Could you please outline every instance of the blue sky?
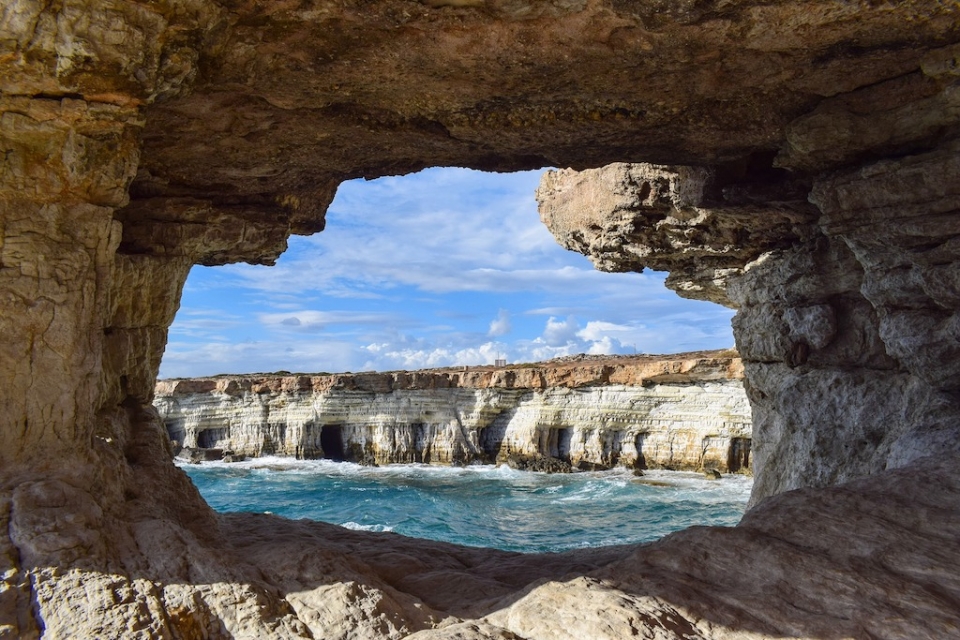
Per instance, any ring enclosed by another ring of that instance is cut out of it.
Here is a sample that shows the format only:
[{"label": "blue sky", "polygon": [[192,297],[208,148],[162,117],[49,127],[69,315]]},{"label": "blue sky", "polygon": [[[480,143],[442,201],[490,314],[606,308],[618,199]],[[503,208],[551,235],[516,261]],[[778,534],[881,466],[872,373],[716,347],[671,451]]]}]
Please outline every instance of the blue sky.
[{"label": "blue sky", "polygon": [[294,236],[275,267],[240,265],[192,268],[161,366],[161,378],[276,371],[315,372],[410,369],[454,365],[491,364],[498,355],[512,362],[529,362],[578,353],[665,353],[732,346],[731,310],[709,303],[681,299],[663,286],[664,273],[612,274],[596,272],[586,257],[562,249],[540,221],[534,195],[542,170],[501,175],[447,167],[427,170],[412,175],[343,183],[328,212],[326,231],[309,237]]}]

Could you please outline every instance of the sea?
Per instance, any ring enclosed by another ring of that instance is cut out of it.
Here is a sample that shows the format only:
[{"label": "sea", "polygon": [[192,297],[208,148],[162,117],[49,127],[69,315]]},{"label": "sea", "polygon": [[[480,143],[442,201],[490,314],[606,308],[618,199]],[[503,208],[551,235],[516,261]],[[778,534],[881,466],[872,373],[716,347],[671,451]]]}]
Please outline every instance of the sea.
[{"label": "sea", "polygon": [[697,473],[652,470],[637,478],[629,469],[555,474],[513,470],[505,466],[446,467],[412,464],[372,467],[343,462],[263,457],[235,463],[209,462],[198,464],[179,462],[209,504],[219,512],[261,512],[296,519],[306,518],[336,524],[350,529],[370,531],[392,531],[405,536],[520,552],[555,552],[580,548],[652,541],[677,530],[696,525],[734,526],[743,515],[753,479],[735,474],[712,481]]}]

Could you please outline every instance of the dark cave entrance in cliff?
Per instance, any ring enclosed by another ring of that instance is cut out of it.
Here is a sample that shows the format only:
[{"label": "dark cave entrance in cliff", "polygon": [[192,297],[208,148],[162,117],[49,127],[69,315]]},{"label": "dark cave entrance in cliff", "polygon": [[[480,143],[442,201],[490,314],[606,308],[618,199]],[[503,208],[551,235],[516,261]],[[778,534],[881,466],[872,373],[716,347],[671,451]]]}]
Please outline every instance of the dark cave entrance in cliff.
[{"label": "dark cave entrance in cliff", "polygon": [[750,467],[751,439],[747,438],[732,438],[729,450],[728,471],[734,473],[751,468]]},{"label": "dark cave entrance in cliff", "polygon": [[322,425],[320,433],[320,442],[323,453],[323,458],[338,462],[342,462],[346,460],[346,456],[342,431],[342,427],[338,425]]},{"label": "dark cave entrance in cliff", "polygon": [[[561,428],[556,430],[556,440],[555,457],[565,461],[569,461],[570,457],[572,438],[573,433],[571,428]],[[553,453],[553,447],[551,447],[551,453]]]},{"label": "dark cave entrance in cliff", "polygon": [[230,433],[227,427],[217,428],[206,429],[200,432],[197,437],[197,447],[205,449],[216,448],[220,442],[228,438]]},{"label": "dark cave entrance in cliff", "polygon": [[642,470],[647,469],[646,459],[644,452],[644,443],[649,434],[647,433],[641,433],[636,436],[635,443],[636,457],[635,468]]}]

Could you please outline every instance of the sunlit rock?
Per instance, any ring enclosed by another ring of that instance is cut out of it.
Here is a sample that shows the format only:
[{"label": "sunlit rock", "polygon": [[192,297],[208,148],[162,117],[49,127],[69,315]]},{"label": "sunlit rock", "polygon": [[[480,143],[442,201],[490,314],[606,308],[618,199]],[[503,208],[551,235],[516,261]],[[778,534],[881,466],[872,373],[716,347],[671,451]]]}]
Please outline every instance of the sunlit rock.
[{"label": "sunlit rock", "polygon": [[546,465],[538,459],[557,459],[578,468],[607,468],[617,466],[748,472],[751,425],[740,360],[729,352],[705,352],[666,357],[584,357],[513,368],[473,367],[463,370],[303,376],[222,377],[209,379],[160,381],[154,402],[171,438],[189,450],[230,451],[249,456],[273,455],[342,460],[380,464],[415,462],[437,464],[503,463],[536,470],[563,469],[563,465]]}]

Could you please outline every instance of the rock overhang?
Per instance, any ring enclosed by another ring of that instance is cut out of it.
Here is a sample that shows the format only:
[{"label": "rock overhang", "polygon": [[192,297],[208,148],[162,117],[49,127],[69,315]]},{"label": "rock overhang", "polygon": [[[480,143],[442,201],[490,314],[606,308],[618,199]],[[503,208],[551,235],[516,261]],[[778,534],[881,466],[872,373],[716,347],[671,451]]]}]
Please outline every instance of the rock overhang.
[{"label": "rock overhang", "polygon": [[[238,246],[234,259],[227,248],[200,250],[207,265],[237,259],[272,261],[280,245],[277,232],[312,233],[322,228],[324,212],[341,180],[405,173],[436,165],[507,171],[551,166],[584,169],[617,161],[669,163],[715,168],[718,189],[736,190],[742,182],[780,185],[790,179],[769,169],[773,162],[806,174],[824,168],[809,153],[824,125],[816,108],[826,99],[930,68],[945,55],[933,53],[957,39],[956,14],[948,8],[915,1],[867,9],[831,2],[778,3],[534,2],[493,1],[464,3],[410,2],[225,3],[210,11],[204,37],[195,36],[192,58],[175,37],[168,46],[180,46],[161,59],[194,60],[177,93],[153,89],[147,100],[138,175],[131,185],[132,203],[118,214],[128,228],[124,248],[149,252],[143,237],[159,237],[164,254],[184,239],[163,231],[162,221],[251,229],[246,248],[236,236],[221,244]],[[909,87],[910,95],[937,93],[937,83],[924,76]],[[767,200],[795,195],[795,185],[785,184]],[[904,141],[878,140],[877,154]],[[148,232],[133,228],[149,219]]]},{"label": "rock overhang", "polygon": [[[272,263],[285,247],[288,234],[321,231],[326,209],[342,179],[409,172],[431,165],[458,165],[502,171],[547,165],[585,168],[622,159],[672,164],[622,164],[613,201],[577,186],[568,217],[544,204],[543,216],[565,246],[587,253],[602,270],[657,268],[672,272],[667,283],[683,295],[735,306],[778,308],[763,322],[744,310],[735,322],[749,364],[782,362],[792,369],[827,357],[890,372],[903,365],[920,372],[925,354],[952,354],[951,268],[894,254],[878,267],[869,255],[886,240],[858,236],[857,216],[881,210],[864,190],[910,204],[873,179],[836,178],[883,158],[928,157],[934,173],[950,181],[943,144],[957,134],[960,23],[956,6],[918,1],[865,6],[822,0],[793,3],[755,1],[687,3],[602,1],[362,2],[102,2],[51,7],[23,0],[4,12],[0,27],[6,175],[10,203],[94,228],[76,233],[92,246],[91,234],[104,236],[85,275],[102,285],[103,314],[86,304],[85,319],[101,326],[102,360],[91,377],[102,408],[128,399],[149,400],[165,338],[189,264]],[[798,248],[836,265],[829,278],[801,293],[782,287],[757,296],[765,275],[806,267]],[[951,194],[941,194],[940,227],[919,208],[898,238],[948,233]],[[920,291],[892,294],[882,283],[906,269],[912,279],[896,281]],[[161,304],[152,308],[126,289],[146,286]],[[860,332],[848,345],[833,338],[848,324]],[[802,319],[828,317],[829,337]],[[906,328],[928,334],[918,341],[897,337]],[[557,201],[548,178],[541,199]],[[909,193],[910,175],[892,180]]]}]

